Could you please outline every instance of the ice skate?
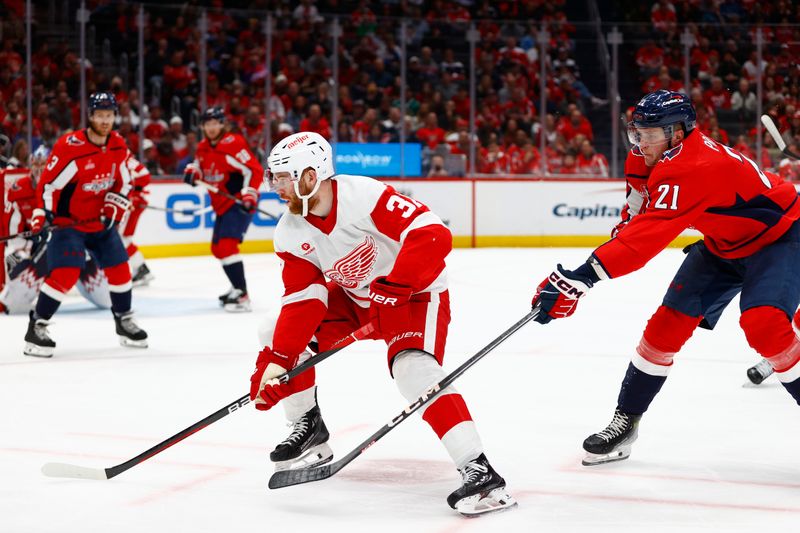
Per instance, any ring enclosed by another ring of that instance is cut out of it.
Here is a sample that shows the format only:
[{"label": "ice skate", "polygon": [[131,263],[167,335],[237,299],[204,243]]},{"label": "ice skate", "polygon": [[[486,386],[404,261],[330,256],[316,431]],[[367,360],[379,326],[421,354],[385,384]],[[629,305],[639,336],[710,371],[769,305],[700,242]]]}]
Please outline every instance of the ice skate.
[{"label": "ice skate", "polygon": [[144,348],[148,347],[147,338],[147,333],[136,325],[133,319],[133,313],[129,311],[120,315],[114,314],[114,319],[116,327],[116,332],[118,335],[121,346]]},{"label": "ice skate", "polygon": [[229,292],[224,295],[220,296],[220,301],[225,311],[234,313],[243,312],[251,312],[251,306],[249,297],[246,291],[240,289],[232,288]]},{"label": "ice skate", "polygon": [[147,286],[155,278],[145,263],[142,263],[136,270],[132,277],[132,287]]},{"label": "ice skate", "polygon": [[330,462],[333,457],[333,453],[327,442],[329,438],[329,433],[322,419],[319,407],[316,406],[307,412],[298,420],[292,424],[293,428],[291,434],[270,453],[270,460],[275,463],[275,471],[317,466]]},{"label": "ice skate", "polygon": [[41,318],[35,319],[33,311],[30,311],[28,328],[25,337],[26,344],[23,352],[25,355],[39,357],[52,357],[56,344],[49,336],[47,328],[50,322]]},{"label": "ice skate", "polygon": [[464,516],[473,517],[514,507],[518,504],[508,493],[505,488],[506,484],[504,479],[494,471],[485,455],[481,454],[480,456],[469,462],[459,470],[462,477],[462,486],[448,496],[447,501],[448,505]]},{"label": "ice skate", "polygon": [[632,446],[638,436],[638,425],[642,415],[628,414],[616,409],[612,421],[604,430],[588,437],[582,445],[587,454],[581,463],[585,466],[590,466],[627,459],[630,455]]}]

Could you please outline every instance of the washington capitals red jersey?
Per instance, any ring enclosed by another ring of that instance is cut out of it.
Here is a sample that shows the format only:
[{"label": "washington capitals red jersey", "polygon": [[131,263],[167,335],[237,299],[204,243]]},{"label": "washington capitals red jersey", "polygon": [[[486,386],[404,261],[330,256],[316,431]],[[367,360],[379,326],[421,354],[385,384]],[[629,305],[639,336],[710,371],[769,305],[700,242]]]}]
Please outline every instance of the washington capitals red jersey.
[{"label": "washington capitals red jersey", "polygon": [[676,147],[665,152],[653,168],[648,178],[646,191],[649,202],[645,211],[632,219],[614,238],[597,249],[594,254],[610,277],[617,277],[639,269],[663,249],[686,228],[693,228],[703,233],[705,245],[712,253],[727,259],[743,258],[757,252],[783,235],[800,216],[800,205],[795,187],[774,174],[764,172],[751,160],[740,153],[707,137],[696,130]]},{"label": "washington capitals red jersey", "polygon": [[35,188],[31,178],[29,169],[19,168],[6,168],[1,175],[5,183],[5,207],[6,235],[12,235],[27,230],[32,213],[35,206]]},{"label": "washington capitals red jersey", "polygon": [[[197,146],[195,158],[201,169],[203,181],[216,187],[221,191],[240,197],[242,189],[250,187],[258,191],[263,179],[263,168],[255,156],[249,149],[246,142],[242,136],[234,133],[227,133],[213,146],[207,139],[203,139]],[[232,200],[211,192],[212,205],[216,214],[221,214],[228,210],[233,204]]]},{"label": "washington capitals red jersey", "polygon": [[123,138],[116,132],[111,132],[104,146],[94,145],[87,137],[85,129],[76,132],[63,135],[55,144],[37,185],[37,206],[51,212],[58,218],[68,218],[77,223],[76,229],[87,232],[95,232],[104,229],[100,219],[100,215],[106,193],[112,191],[127,197],[130,193],[131,183],[130,174],[125,163],[130,153]]}]

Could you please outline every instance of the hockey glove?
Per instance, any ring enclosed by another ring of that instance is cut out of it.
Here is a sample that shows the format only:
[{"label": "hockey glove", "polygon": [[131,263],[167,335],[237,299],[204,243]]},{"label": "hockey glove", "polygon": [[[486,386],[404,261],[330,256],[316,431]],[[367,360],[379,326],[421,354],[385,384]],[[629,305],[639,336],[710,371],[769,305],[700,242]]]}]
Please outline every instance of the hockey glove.
[{"label": "hockey glove", "polygon": [[122,221],[126,213],[131,208],[131,201],[126,197],[114,192],[107,192],[104,199],[104,203],[101,212],[101,221],[106,229],[111,229]]},{"label": "hockey glove", "polygon": [[202,174],[199,167],[194,163],[189,163],[185,168],[183,176],[183,181],[187,184],[192,186],[196,186],[196,182],[202,180]]},{"label": "hockey glove", "polygon": [[30,220],[30,230],[34,233],[40,233],[44,228],[47,221],[46,212],[42,209],[38,208],[33,210],[31,219]]},{"label": "hockey glove", "polygon": [[413,292],[410,287],[394,284],[387,281],[385,277],[379,277],[372,282],[369,289],[370,307],[370,317],[375,330],[375,335],[380,338],[388,339],[398,332],[408,328],[411,320],[409,301]]},{"label": "hockey glove", "polygon": [[554,319],[570,317],[576,309],[579,298],[585,295],[594,283],[589,277],[565,269],[558,263],[557,269],[553,272],[538,286],[532,301],[533,308],[539,307],[540,313],[534,320],[545,325]]},{"label": "hockey glove", "polygon": [[258,191],[251,187],[247,187],[241,190],[241,209],[246,213],[250,214],[255,212],[258,202]]},{"label": "hockey glove", "polygon": [[250,400],[254,402],[256,409],[264,411],[269,410],[283,399],[295,392],[292,380],[284,384],[280,383],[277,378],[286,372],[286,368],[282,364],[292,368],[297,360],[292,361],[281,354],[277,354],[269,347],[265,347],[259,354],[256,363],[256,368],[250,379],[251,383],[250,392]]}]

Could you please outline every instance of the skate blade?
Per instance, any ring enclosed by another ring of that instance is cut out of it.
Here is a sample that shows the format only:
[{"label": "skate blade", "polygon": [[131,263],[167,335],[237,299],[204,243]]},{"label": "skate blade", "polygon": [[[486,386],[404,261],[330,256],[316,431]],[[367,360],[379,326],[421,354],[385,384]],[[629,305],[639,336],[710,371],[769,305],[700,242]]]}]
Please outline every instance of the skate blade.
[{"label": "skate blade", "polygon": [[143,348],[147,348],[148,344],[147,339],[139,340],[133,340],[123,336],[118,336],[119,338],[120,345],[124,347]]},{"label": "skate blade", "polygon": [[607,454],[595,454],[590,452],[586,452],[586,455],[582,461],[582,466],[591,466],[624,460],[630,456],[631,452],[631,447],[630,445],[624,446]]},{"label": "skate blade", "polygon": [[147,275],[140,279],[133,281],[132,282],[132,287],[139,287],[148,286],[153,279],[154,279],[154,275]]},{"label": "skate blade", "polygon": [[329,462],[333,459],[333,451],[327,443],[323,443],[309,449],[309,450],[299,457],[294,459],[283,461],[275,462],[275,471],[291,470],[295,469],[320,466]]},{"label": "skate blade", "polygon": [[236,304],[231,303],[223,305],[223,309],[227,312],[234,313],[242,313],[251,312],[251,306],[249,302],[244,303],[234,303]]},{"label": "skate blade", "polygon": [[30,343],[26,343],[23,353],[28,356],[47,358],[52,358],[54,351],[54,347],[44,347],[40,346]]},{"label": "skate blade", "polygon": [[487,494],[479,494],[460,500],[456,505],[456,511],[466,517],[473,518],[490,513],[508,510],[518,505],[515,499],[509,495],[505,488],[498,488],[491,491]]}]

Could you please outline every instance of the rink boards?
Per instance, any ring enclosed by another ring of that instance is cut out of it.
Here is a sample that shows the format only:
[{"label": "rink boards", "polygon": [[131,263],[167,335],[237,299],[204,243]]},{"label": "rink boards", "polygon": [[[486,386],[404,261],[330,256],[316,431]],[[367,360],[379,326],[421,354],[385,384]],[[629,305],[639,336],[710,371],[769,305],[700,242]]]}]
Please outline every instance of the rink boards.
[{"label": "rink boards", "polygon": [[[500,246],[549,247],[596,246],[607,240],[611,230],[618,220],[625,200],[625,185],[623,180],[597,180],[583,179],[561,180],[425,179],[385,180],[400,192],[425,203],[444,220],[453,234],[455,247],[496,247]],[[160,257],[208,254],[214,217],[211,211],[194,214],[175,213],[148,209],[142,215],[135,239],[147,257]],[[149,197],[150,205],[181,210],[202,210],[210,203],[207,193],[179,182],[153,183]],[[243,252],[272,252],[272,238],[276,221],[257,212],[242,248]],[[261,191],[260,210],[279,216],[285,208],[274,193]],[[697,232],[687,232],[673,244],[683,245],[697,238]]]}]

